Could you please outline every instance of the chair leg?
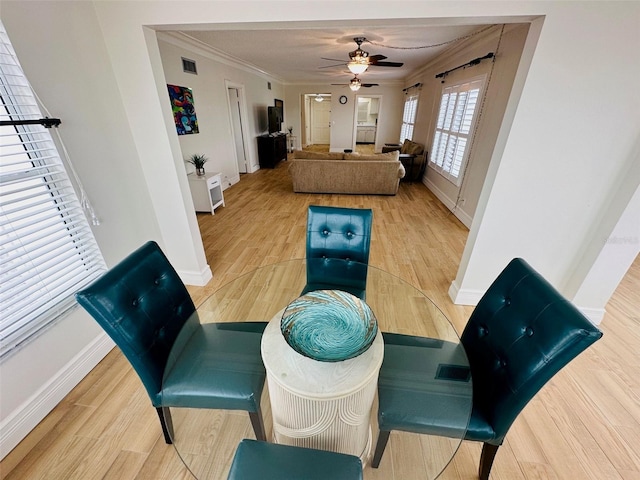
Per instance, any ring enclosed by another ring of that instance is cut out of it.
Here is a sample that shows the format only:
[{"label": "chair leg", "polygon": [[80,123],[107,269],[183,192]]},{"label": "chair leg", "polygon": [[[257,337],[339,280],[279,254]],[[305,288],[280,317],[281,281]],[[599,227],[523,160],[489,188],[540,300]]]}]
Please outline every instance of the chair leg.
[{"label": "chair leg", "polygon": [[267,441],[263,419],[260,408],[257,412],[249,412],[250,419],[252,424],[255,435],[257,440],[262,441]]},{"label": "chair leg", "polygon": [[488,480],[494,459],[498,451],[499,445],[495,445],[484,443],[483,445],[480,462],[479,469],[479,476],[480,480]]},{"label": "chair leg", "polygon": [[371,464],[373,468],[378,468],[380,462],[388,441],[390,435],[390,431],[379,431],[378,439],[377,441],[373,459]]},{"label": "chair leg", "polygon": [[155,407],[159,417],[166,444],[172,444],[172,438],[174,434],[171,414],[169,407]]}]

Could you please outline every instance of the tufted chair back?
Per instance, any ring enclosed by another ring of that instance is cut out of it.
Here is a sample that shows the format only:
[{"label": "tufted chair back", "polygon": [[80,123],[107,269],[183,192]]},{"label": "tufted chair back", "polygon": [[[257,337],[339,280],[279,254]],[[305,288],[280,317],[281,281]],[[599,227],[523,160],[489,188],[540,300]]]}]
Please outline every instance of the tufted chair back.
[{"label": "tufted chair back", "polygon": [[157,244],[151,241],[145,244],[127,257],[88,287],[76,294],[76,299],[96,320],[120,348],[140,377],[154,406],[159,406],[164,369],[173,344],[186,321],[195,311],[195,307],[183,283]]},{"label": "tufted chair back", "polygon": [[[575,306],[568,301],[522,259],[516,258],[510,262],[489,288],[475,308],[461,337],[472,370],[474,411],[467,434],[467,439],[483,441],[495,445],[500,445],[510,426],[523,408],[548,380],[580,353],[603,335]],[[474,425],[474,418],[483,418],[494,431],[488,432],[486,427]]]},{"label": "tufted chair back", "polygon": [[322,289],[333,289],[344,290],[364,299],[365,293],[373,213],[371,209],[359,209],[310,205],[308,211],[306,248],[307,266],[307,285],[302,293]]}]

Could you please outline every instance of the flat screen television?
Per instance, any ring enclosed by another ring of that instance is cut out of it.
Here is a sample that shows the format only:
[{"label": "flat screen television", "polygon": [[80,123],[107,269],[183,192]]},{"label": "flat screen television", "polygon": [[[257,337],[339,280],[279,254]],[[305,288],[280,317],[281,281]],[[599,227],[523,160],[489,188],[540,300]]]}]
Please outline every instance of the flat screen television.
[{"label": "flat screen television", "polygon": [[274,106],[268,106],[268,128],[269,134],[280,132],[281,130],[282,119],[280,111],[281,110]]}]

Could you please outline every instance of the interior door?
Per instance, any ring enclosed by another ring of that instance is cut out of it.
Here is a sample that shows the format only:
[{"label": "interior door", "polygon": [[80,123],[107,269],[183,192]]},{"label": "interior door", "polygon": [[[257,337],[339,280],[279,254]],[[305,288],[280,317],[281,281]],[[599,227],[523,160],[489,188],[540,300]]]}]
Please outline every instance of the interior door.
[{"label": "interior door", "polygon": [[229,103],[231,115],[232,131],[236,154],[236,159],[239,173],[247,173],[247,164],[246,153],[244,147],[244,137],[240,93],[238,88],[232,87],[228,87],[228,93]]},{"label": "interior door", "polygon": [[324,97],[323,102],[312,101],[310,102],[311,118],[311,144],[330,144],[330,113],[331,115],[330,97]]}]

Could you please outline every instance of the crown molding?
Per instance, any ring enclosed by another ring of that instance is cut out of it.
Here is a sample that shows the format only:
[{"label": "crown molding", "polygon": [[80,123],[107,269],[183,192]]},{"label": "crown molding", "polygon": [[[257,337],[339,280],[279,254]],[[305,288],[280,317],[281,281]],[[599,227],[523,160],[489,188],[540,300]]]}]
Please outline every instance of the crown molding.
[{"label": "crown molding", "polygon": [[[484,43],[489,43],[498,36],[503,25],[499,23],[478,34],[460,41],[443,50],[440,54],[409,75],[410,83],[417,79],[422,78],[422,75],[434,69],[445,69],[449,63],[449,59],[464,51],[472,45],[476,48]],[[513,28],[518,25],[505,25],[505,30],[508,28]]]},{"label": "crown molding", "polygon": [[[257,66],[230,55],[186,34],[182,32],[176,32],[156,31],[158,39],[215,61],[247,72],[261,77],[269,81],[280,83],[285,86],[315,86],[322,85],[326,82],[318,81],[288,81],[283,78],[264,70]],[[380,87],[393,87],[404,86],[404,80],[380,81]]]},{"label": "crown molding", "polygon": [[158,39],[218,62],[247,72],[262,77],[267,80],[285,84],[285,79],[264,70],[257,66],[235,57],[202,42],[182,32],[166,32],[158,31],[156,34]]}]

